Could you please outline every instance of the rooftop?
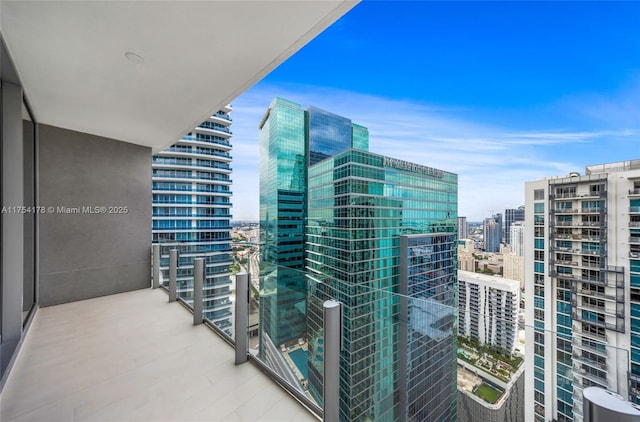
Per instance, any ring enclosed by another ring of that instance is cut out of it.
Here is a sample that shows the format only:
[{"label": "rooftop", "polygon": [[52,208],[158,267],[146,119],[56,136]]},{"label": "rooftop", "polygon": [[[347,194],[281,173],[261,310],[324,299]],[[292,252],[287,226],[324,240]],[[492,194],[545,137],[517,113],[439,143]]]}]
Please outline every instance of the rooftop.
[{"label": "rooftop", "polygon": [[468,282],[473,282],[473,283],[491,286],[495,286],[505,290],[517,290],[519,287],[519,281],[496,276],[487,275],[468,271],[458,270],[458,277],[462,280]]}]

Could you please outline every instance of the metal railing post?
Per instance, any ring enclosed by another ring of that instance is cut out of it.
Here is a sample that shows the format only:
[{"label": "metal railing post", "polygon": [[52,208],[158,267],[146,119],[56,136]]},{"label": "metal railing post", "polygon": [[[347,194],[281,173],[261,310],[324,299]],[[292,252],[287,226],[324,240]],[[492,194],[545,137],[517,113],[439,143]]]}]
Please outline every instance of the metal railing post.
[{"label": "metal railing post", "polygon": [[325,422],[339,422],[339,394],[340,352],[342,348],[342,304],[334,300],[327,300],[323,305],[324,341],[324,366],[323,389],[323,410]]},{"label": "metal railing post", "polygon": [[159,288],[160,284],[159,282],[160,268],[160,244],[153,244],[152,247],[153,268],[152,273],[152,288]]},{"label": "metal railing post", "polygon": [[175,302],[177,298],[177,276],[178,252],[175,248],[170,250],[169,259],[169,302]]},{"label": "metal railing post", "polygon": [[194,297],[193,308],[194,311],[193,316],[194,320],[193,324],[198,325],[203,323],[203,298],[204,276],[204,258],[194,258],[194,286],[193,299]]},{"label": "metal railing post", "polygon": [[248,325],[249,303],[250,275],[246,272],[236,273],[236,291],[235,314],[235,365],[247,362],[248,356]]}]

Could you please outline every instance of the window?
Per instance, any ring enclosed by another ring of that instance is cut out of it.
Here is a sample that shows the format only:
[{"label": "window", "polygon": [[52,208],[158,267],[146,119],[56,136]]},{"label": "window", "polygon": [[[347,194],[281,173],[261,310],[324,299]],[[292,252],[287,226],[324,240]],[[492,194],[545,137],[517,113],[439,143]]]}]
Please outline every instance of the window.
[{"label": "window", "polygon": [[534,260],[539,261],[544,261],[545,257],[544,251],[542,250],[535,250],[534,253]]},{"label": "window", "polygon": [[534,206],[534,213],[544,213],[545,211],[544,203],[535,203]]},{"label": "window", "polygon": [[534,200],[544,200],[544,189],[537,189],[535,190],[534,191]]},{"label": "window", "polygon": [[534,237],[540,237],[540,238],[544,237],[544,227],[540,226],[536,226],[538,227],[534,227]]},{"label": "window", "polygon": [[566,290],[558,289],[556,293],[556,295],[557,299],[561,301],[570,302],[571,298],[570,291]]},{"label": "window", "polygon": [[568,198],[575,197],[576,195],[576,188],[575,186],[572,186],[568,187],[557,187],[556,190],[556,194],[558,198]]}]

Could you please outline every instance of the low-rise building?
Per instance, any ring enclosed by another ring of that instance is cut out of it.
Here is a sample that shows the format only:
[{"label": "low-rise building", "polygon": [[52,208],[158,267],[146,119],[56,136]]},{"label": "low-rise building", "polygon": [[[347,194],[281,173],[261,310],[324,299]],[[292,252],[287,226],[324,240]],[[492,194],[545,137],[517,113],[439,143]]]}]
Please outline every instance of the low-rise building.
[{"label": "low-rise building", "polygon": [[469,363],[462,359],[458,359],[458,393],[457,416],[458,422],[520,422],[524,420],[524,365],[520,365],[507,381],[500,379],[488,372]]}]

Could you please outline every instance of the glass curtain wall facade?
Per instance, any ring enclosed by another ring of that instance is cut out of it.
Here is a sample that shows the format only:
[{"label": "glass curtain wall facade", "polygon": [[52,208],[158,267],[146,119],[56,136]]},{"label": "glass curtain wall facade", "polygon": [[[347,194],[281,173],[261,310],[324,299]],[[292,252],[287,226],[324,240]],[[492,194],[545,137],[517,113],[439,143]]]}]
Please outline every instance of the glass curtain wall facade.
[{"label": "glass curtain wall facade", "polygon": [[[456,320],[455,243],[457,235],[457,175],[359,150],[351,149],[311,166],[308,177],[307,269],[309,277],[317,282],[309,293],[308,309],[309,353],[309,390],[320,401],[322,390],[322,350],[318,345],[322,336],[322,303],[331,297],[344,304],[344,349],[341,354],[341,418],[345,420],[455,420],[456,399],[455,372],[455,328]],[[412,245],[406,245],[402,263],[401,236],[408,236]],[[412,298],[428,299],[434,306],[415,303]],[[401,294],[389,296],[386,292]]]},{"label": "glass curtain wall facade", "polygon": [[501,229],[500,225],[495,218],[485,218],[483,225],[483,232],[485,248],[485,252],[499,252],[500,250]]},{"label": "glass curtain wall facade", "polygon": [[[260,320],[261,330],[259,352],[262,359],[276,359],[265,354],[275,346],[303,337],[306,327],[306,312],[305,308],[306,292],[305,280],[300,270],[304,269],[304,223],[306,203],[306,125],[305,112],[299,105],[277,97],[271,104],[260,125],[260,263]],[[268,270],[264,264],[274,264]]]},{"label": "glass curtain wall facade", "polygon": [[306,338],[307,321],[306,314],[307,284],[302,271],[305,265],[304,226],[307,210],[307,167],[351,147],[368,148],[368,129],[354,124],[349,119],[314,107],[304,110],[299,104],[276,97],[260,123],[260,237],[261,241],[260,258],[262,264],[260,274],[260,316],[261,332],[259,349],[261,358],[271,362],[280,358],[267,352],[288,343]]},{"label": "glass curtain wall facade", "polygon": [[228,334],[232,335],[231,268],[232,261],[230,232],[231,162],[231,107],[227,106],[213,115],[176,143],[153,157],[152,171],[153,195],[153,243],[161,243],[161,276],[164,284],[168,284],[169,263],[168,256],[169,249],[176,249],[180,252],[177,279],[179,296],[188,302],[193,302],[193,258],[205,257],[204,317]]}]

